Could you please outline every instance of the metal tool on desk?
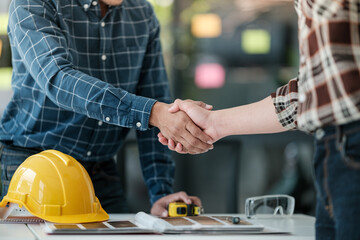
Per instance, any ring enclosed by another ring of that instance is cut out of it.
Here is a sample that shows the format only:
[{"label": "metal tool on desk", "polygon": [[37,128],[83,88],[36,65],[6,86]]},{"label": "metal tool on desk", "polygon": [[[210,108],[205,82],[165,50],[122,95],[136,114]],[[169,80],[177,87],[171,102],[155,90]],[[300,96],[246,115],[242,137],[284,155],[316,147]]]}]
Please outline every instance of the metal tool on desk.
[{"label": "metal tool on desk", "polygon": [[187,204],[183,202],[173,202],[168,205],[168,213],[169,217],[176,217],[193,216],[197,216],[204,213],[204,211],[203,207],[200,207],[194,204]]},{"label": "metal tool on desk", "polygon": [[240,221],[240,217],[233,217],[229,216],[231,217],[226,217],[225,220],[231,222],[233,224],[239,224],[241,220]]}]

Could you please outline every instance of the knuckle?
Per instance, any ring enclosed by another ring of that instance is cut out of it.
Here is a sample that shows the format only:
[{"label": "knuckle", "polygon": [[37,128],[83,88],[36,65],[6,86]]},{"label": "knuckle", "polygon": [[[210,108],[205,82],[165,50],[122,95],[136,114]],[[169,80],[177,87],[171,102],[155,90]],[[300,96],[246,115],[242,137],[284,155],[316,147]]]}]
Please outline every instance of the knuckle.
[{"label": "knuckle", "polygon": [[175,123],[172,128],[172,131],[179,131],[180,127],[180,125]]},{"label": "knuckle", "polygon": [[179,194],[179,195],[183,197],[187,196],[187,195],[184,191],[180,191]]},{"label": "knuckle", "polygon": [[181,130],[179,128],[175,128],[173,132],[174,136],[178,136],[181,135]]}]

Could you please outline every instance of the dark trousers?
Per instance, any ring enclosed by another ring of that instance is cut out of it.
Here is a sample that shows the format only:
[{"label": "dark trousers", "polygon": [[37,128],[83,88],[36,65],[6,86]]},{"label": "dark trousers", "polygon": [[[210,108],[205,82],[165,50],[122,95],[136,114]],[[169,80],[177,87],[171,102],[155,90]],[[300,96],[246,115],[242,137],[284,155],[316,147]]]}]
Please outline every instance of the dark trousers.
[{"label": "dark trousers", "polygon": [[[86,169],[92,181],[94,187],[95,193],[104,209],[108,213],[123,213],[128,212],[126,202],[120,177],[118,173],[117,166],[114,160],[110,159],[105,161],[97,162],[89,162],[79,161]],[[41,149],[31,149],[18,147],[6,144],[0,143],[1,180],[1,199],[6,195],[12,176],[18,167],[25,159],[34,154],[41,152]]]},{"label": "dark trousers", "polygon": [[314,159],[314,163],[317,193],[316,224],[316,240],[331,239],[343,240],[360,239],[360,137],[360,120],[346,125],[325,127],[316,131],[315,135],[316,139],[316,150]]}]

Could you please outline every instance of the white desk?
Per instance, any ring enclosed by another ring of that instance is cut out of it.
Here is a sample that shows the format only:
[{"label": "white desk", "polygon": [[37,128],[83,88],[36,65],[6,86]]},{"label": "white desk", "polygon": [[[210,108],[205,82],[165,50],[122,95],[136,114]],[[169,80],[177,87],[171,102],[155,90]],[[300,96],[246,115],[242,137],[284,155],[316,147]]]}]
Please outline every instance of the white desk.
[{"label": "white desk", "polygon": [[[302,240],[314,240],[315,232],[314,228],[315,218],[309,216],[296,214],[290,218],[261,219],[255,220],[265,226],[276,228],[293,233],[291,235],[287,234],[273,234],[241,235],[167,235],[145,234],[141,234],[105,235],[48,235],[43,232],[39,224],[29,224],[28,226],[32,231],[37,239],[42,240],[68,240],[73,239],[77,240],[106,239],[130,239],[137,240],[144,239],[148,240],[161,239],[174,239],[179,240],[185,238],[189,240],[207,240],[211,239],[236,240],[246,239],[261,240],[295,239]],[[133,219],[135,215],[123,214],[110,214],[110,220],[124,220]],[[234,214],[234,216],[245,217],[242,215]]]},{"label": "white desk", "polygon": [[35,240],[36,238],[35,236],[28,227],[24,224],[0,224],[0,239],[3,240]]}]

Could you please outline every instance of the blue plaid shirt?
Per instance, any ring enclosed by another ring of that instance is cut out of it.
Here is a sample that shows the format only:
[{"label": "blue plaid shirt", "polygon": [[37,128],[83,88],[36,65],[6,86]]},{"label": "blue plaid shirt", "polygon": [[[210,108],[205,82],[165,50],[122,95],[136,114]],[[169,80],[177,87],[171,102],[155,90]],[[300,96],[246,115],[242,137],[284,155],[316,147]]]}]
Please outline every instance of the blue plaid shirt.
[{"label": "blue plaid shirt", "polygon": [[111,159],[118,151],[130,128],[136,128],[142,168],[152,203],[161,197],[172,192],[174,165],[168,150],[157,141],[157,129],[149,129],[149,118],[152,107],[156,101],[170,102],[168,82],[164,66],[159,35],[159,24],[150,4],[144,0],[126,0],[119,6],[110,7],[103,18],[98,0],[13,0],[10,6],[8,32],[11,45],[13,61],[13,76],[12,81],[13,97],[7,107],[1,120],[0,141],[10,141],[17,146],[32,148],[56,149],[84,161],[98,161]]}]

